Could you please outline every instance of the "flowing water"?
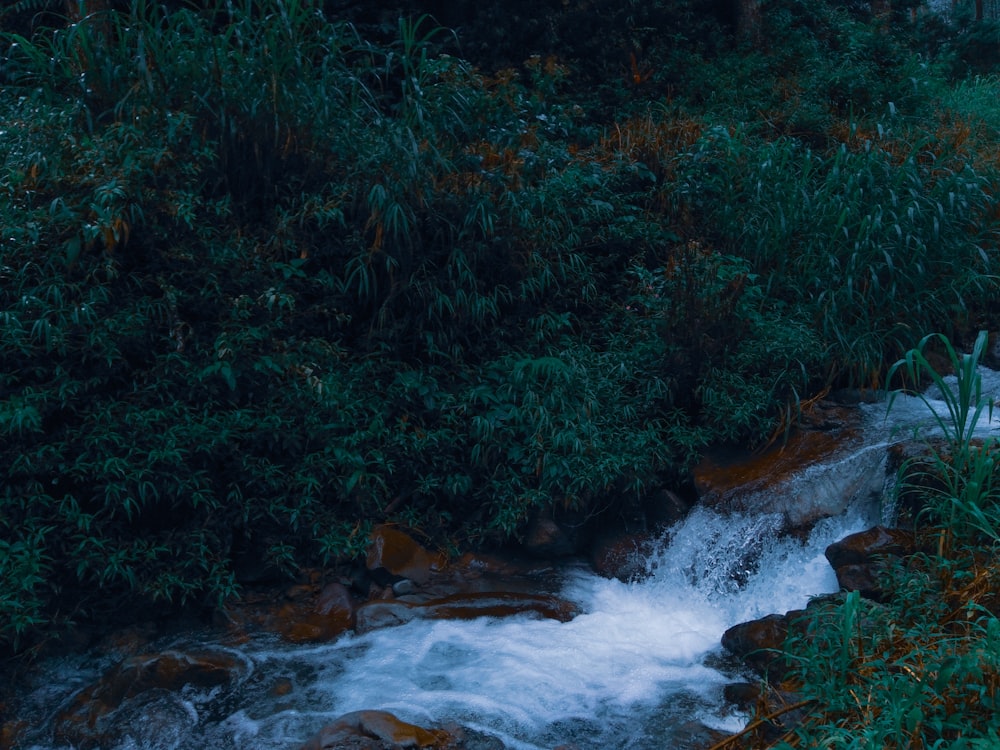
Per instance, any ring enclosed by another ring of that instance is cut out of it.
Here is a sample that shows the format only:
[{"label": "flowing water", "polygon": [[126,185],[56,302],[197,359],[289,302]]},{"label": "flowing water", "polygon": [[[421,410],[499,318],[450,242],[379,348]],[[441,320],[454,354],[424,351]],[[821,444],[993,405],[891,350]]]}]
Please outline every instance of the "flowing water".
[{"label": "flowing water", "polygon": [[[582,613],[567,623],[521,617],[464,621],[420,621],[312,646],[291,645],[263,637],[233,647],[207,643],[190,633],[156,645],[163,648],[229,650],[243,665],[235,684],[210,690],[148,691],[128,700],[108,719],[117,729],[117,750],[293,750],[336,717],[353,710],[382,709],[419,726],[463,726],[468,747],[481,750],[553,748],[568,743],[579,749],[678,747],[678,729],[692,720],[732,732],[746,719],[727,708],[721,696],[724,685],[740,677],[737,667],[721,653],[720,638],[726,628],[743,621],[804,606],[811,596],[836,590],[836,580],[823,555],[826,545],[879,521],[880,499],[867,492],[859,494],[842,512],[817,524],[805,542],[778,534],[786,518],[780,513],[721,514],[700,506],[666,535],[648,562],[649,577],[631,584],[600,578],[580,566],[561,571],[562,595],[578,605]],[[29,723],[43,723],[112,664],[99,654],[54,660],[26,690],[21,710]],[[906,398],[894,409],[893,424],[884,422],[885,405],[869,405],[863,445],[831,460],[826,472],[870,471],[870,463],[881,466],[896,423],[906,432],[927,421],[927,407]],[[54,750],[50,729],[27,734],[29,748]],[[803,467],[803,479],[788,492],[818,492],[807,478],[824,467]],[[987,387],[997,390],[1000,379],[994,372]],[[980,427],[985,433],[996,429],[996,422]]]}]

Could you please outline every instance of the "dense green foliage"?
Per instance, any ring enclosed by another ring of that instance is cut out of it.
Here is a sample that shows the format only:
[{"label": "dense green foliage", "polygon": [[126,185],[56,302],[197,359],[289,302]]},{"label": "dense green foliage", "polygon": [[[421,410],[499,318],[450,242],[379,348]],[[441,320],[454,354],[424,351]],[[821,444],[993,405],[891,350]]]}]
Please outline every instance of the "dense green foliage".
[{"label": "dense green foliage", "polygon": [[[947,338],[930,336],[896,365],[917,384],[930,376],[944,397],[948,414],[934,413],[945,439],[932,442],[903,469],[907,491],[921,497],[920,524],[923,551],[887,566],[881,588],[889,594],[884,604],[863,600],[856,592],[809,610],[802,632],[789,642],[802,695],[810,701],[812,714],[776,748],[813,746],[811,738],[822,737],[826,748],[994,748],[1000,740],[1000,607],[997,557],[1000,546],[1000,478],[997,436],[974,437],[976,421],[990,417],[995,406],[982,392],[978,367],[986,344],[985,330],[967,355],[957,355]],[[943,343],[956,376],[953,385],[934,370],[924,353],[929,343]]]},{"label": "dense green foliage", "polygon": [[769,6],[765,37],[783,40],[773,50],[740,48],[736,30],[695,3],[595,4],[591,18],[607,21],[609,46],[596,56],[584,26],[560,25],[517,58],[517,68],[476,67],[461,54],[475,42],[416,14],[390,28],[347,24],[306,0],[169,5],[135,0],[77,18],[4,32],[0,124],[5,146],[0,165],[0,462],[0,643],[23,645],[55,625],[137,601],[214,602],[237,591],[237,560],[263,560],[284,572],[357,555],[375,521],[403,522],[445,546],[500,543],[519,536],[535,512],[585,519],[631,514],[660,483],[680,483],[703,447],[721,441],[760,443],[792,418],[798,401],[833,385],[869,385],[927,329],[961,335],[996,312],[997,78],[951,81],[956,52],[944,45],[931,63],[916,54],[930,43],[918,26],[835,7],[778,0]]}]

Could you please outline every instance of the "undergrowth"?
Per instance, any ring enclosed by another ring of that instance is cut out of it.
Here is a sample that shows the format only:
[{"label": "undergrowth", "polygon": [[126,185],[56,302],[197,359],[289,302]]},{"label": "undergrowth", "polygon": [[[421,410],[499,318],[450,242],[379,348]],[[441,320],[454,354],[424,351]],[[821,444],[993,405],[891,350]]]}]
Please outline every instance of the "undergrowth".
[{"label": "undergrowth", "polygon": [[[351,24],[308,0],[183,3],[124,0],[61,19],[53,6],[2,15],[0,113],[0,463],[0,646],[23,650],[72,623],[145,607],[211,606],[240,592],[240,560],[261,562],[276,576],[356,558],[375,522],[403,523],[443,547],[494,546],[518,540],[538,513],[594,527],[635,513],[652,489],[682,483],[706,445],[723,442],[759,445],[793,419],[798,404],[831,386],[878,386],[888,365],[932,329],[959,337],[996,313],[996,77],[950,83],[939,66],[918,64],[911,30],[881,26],[863,12],[779,2],[764,32],[795,42],[795,54],[746,47],[699,3],[608,6],[611,46],[592,56],[594,41],[563,18],[549,28],[561,49],[529,49],[511,67],[475,65],[462,54],[476,45],[418,12],[390,24]],[[678,25],[673,38],[653,33],[660,23]]]},{"label": "undergrowth", "polygon": [[[968,354],[958,354],[945,336],[928,336],[893,368],[914,388],[935,383],[946,406],[943,410],[924,397],[941,437],[927,437],[926,449],[901,468],[905,489],[920,496],[921,510],[917,513],[918,551],[904,558],[886,561],[879,584],[885,600],[878,603],[861,598],[857,591],[810,606],[785,646],[793,672],[782,688],[793,691],[805,714],[779,739],[766,744],[775,748],[994,748],[1000,740],[1000,614],[998,551],[1000,543],[1000,474],[997,469],[998,439],[987,426],[995,404],[982,391],[979,368],[988,337],[983,331]],[[946,377],[933,368],[926,354],[932,344],[942,347],[954,377]]]}]

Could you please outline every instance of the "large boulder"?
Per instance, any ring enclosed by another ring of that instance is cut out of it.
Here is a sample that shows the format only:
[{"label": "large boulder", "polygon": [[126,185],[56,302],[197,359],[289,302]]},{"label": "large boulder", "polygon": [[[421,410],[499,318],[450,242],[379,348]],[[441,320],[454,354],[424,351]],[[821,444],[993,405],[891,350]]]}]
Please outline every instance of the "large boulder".
[{"label": "large boulder", "polygon": [[808,528],[821,518],[838,515],[854,502],[881,497],[886,479],[888,459],[885,449],[865,450],[861,416],[856,408],[819,401],[803,416],[801,423],[787,437],[760,451],[716,450],[705,457],[692,471],[695,487],[703,504],[723,510],[738,510],[761,514],[782,513],[789,529]]}]

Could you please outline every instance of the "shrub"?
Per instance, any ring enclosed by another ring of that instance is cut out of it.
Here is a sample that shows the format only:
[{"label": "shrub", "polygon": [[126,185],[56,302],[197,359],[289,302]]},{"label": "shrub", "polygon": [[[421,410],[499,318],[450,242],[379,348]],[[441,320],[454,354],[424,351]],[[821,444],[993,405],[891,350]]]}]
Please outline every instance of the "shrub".
[{"label": "shrub", "polygon": [[989,183],[962,154],[952,155],[941,141],[916,142],[897,156],[894,142],[877,138],[852,149],[846,143],[825,155],[787,138],[768,143],[718,128],[710,132],[684,157],[686,164],[677,183],[680,207],[697,215],[699,224],[712,227],[711,242],[726,252],[748,259],[750,272],[765,280],[765,297],[786,303],[795,313],[812,320],[833,363],[834,372],[847,372],[855,382],[864,381],[912,344],[913,331],[948,320],[957,327],[970,318],[970,310],[982,310],[995,290],[995,253],[986,243],[991,231]]}]

